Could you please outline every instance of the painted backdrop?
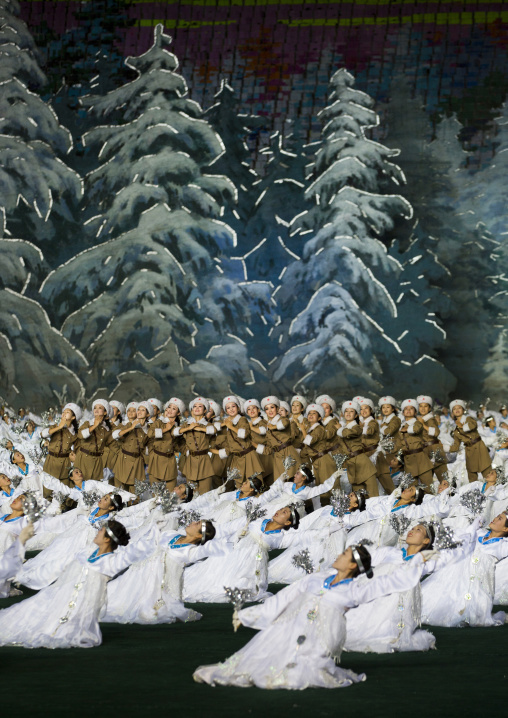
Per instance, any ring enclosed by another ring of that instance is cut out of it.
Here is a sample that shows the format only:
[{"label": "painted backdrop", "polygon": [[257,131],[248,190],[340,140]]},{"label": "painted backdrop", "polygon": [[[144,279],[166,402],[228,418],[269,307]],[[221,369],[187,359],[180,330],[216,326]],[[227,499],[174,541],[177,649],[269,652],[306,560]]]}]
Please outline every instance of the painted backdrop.
[{"label": "painted backdrop", "polygon": [[508,375],[506,178],[508,174],[508,12],[501,2],[387,2],[383,0],[309,2],[265,0],[132,1],[0,0],[0,297],[0,395],[7,403],[40,409],[65,399],[85,401],[99,394],[124,400],[157,396],[204,394],[219,397],[231,391],[247,396],[331,393],[335,396],[430,393],[444,402],[454,391],[471,399],[503,399]]}]

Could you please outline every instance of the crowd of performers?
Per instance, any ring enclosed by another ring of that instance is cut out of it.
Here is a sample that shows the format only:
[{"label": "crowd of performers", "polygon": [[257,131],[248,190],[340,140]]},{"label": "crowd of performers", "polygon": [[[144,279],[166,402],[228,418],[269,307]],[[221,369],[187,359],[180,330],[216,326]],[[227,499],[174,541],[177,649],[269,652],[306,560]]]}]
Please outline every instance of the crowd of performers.
[{"label": "crowd of performers", "polygon": [[[244,625],[258,630],[254,638],[222,663],[196,668],[194,680],[211,684],[294,689],[347,686],[366,678],[340,666],[342,651],[379,652],[427,650],[435,646],[434,635],[420,626],[497,626],[505,622],[505,614],[492,606],[508,604],[508,486],[504,463],[508,456],[508,409],[503,405],[493,412],[482,406],[475,412],[462,399],[436,410],[430,395],[398,401],[386,395],[377,402],[359,396],[338,406],[327,394],[310,403],[302,396],[293,396],[290,405],[274,396],[244,401],[231,394],[221,403],[198,396],[187,405],[175,396],[164,405],[156,399],[127,404],[97,399],[88,412],[72,402],[38,416],[22,409],[16,414],[5,407],[0,425],[0,598],[17,595],[26,587],[37,592],[0,611],[0,645],[56,648],[97,646],[102,642],[100,622],[155,624],[200,620],[202,615],[184,604],[232,602],[234,630]],[[269,584],[287,584],[273,596]],[[25,550],[38,552],[25,561]]]}]

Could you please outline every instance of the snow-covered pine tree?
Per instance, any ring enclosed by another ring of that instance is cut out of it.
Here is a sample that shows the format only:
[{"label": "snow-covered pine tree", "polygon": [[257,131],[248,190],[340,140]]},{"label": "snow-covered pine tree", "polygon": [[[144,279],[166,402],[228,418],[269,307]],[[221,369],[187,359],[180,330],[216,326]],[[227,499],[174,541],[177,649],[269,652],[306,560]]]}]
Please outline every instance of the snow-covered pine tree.
[{"label": "snow-covered pine tree", "polygon": [[23,240],[4,236],[5,219],[3,211],[0,215],[0,302],[2,309],[2,326],[0,332],[0,400],[16,408],[28,404],[35,412],[66,399],[76,401],[82,394],[82,384],[79,377],[87,369],[85,359],[50,323],[47,314],[37,302],[24,295],[30,283],[37,283],[43,263],[42,252],[32,244]]},{"label": "snow-covered pine tree", "polygon": [[388,319],[385,328],[396,340],[402,350],[404,370],[401,376],[398,365],[394,365],[395,374],[390,375],[391,366],[385,367],[385,378],[389,385],[398,385],[402,379],[401,390],[406,396],[428,391],[444,402],[457,383],[440,360],[440,352],[446,341],[446,334],[441,316],[450,312],[451,302],[445,288],[450,282],[453,273],[438,260],[439,242],[436,236],[429,236],[434,214],[428,211],[428,202],[433,193],[435,176],[428,146],[432,135],[432,127],[420,100],[411,96],[410,89],[403,76],[395,76],[390,91],[390,99],[385,115],[387,130],[385,144],[401,151],[399,163],[407,180],[405,196],[412,205],[416,219],[412,225],[406,223],[398,228],[397,237],[390,246],[389,253],[401,266],[402,270],[394,283],[387,283],[397,305],[397,316]]},{"label": "snow-covered pine tree", "polygon": [[506,329],[501,329],[496,342],[490,351],[487,359],[483,367],[485,378],[483,385],[483,389],[484,395],[488,396],[498,405],[506,403],[508,394],[508,333]]},{"label": "snow-covered pine tree", "polygon": [[324,123],[321,140],[308,180],[304,196],[314,204],[311,209],[298,214],[292,222],[293,231],[311,235],[303,249],[302,258],[289,265],[276,296],[284,318],[279,335],[280,354],[274,360],[274,379],[296,389],[310,393],[325,391],[344,397],[361,392],[377,393],[385,385],[381,370],[389,363],[399,363],[403,357],[397,343],[384,331],[384,323],[398,312],[386,284],[401,271],[398,265],[388,254],[386,247],[396,218],[411,218],[411,206],[397,191],[405,181],[399,167],[390,160],[399,153],[367,138],[367,132],[379,122],[371,97],[353,88],[355,78],[343,68],[331,77],[330,104],[319,114]]},{"label": "snow-covered pine tree", "polygon": [[[234,232],[221,219],[224,203],[237,193],[229,178],[207,173],[207,167],[225,150],[219,136],[203,118],[202,107],[189,99],[185,80],[177,72],[178,60],[167,48],[171,41],[160,24],[155,30],[154,45],[144,54],[125,61],[138,74],[135,80],[104,95],[84,98],[83,103],[95,117],[112,123],[96,127],[83,137],[87,146],[99,146],[101,166],[86,177],[86,204],[97,206],[97,214],[87,225],[102,243],[80,254],[48,276],[42,291],[46,300],[59,308],[65,335],[85,350],[91,367],[90,386],[104,386],[112,390],[117,384],[117,376],[134,371],[148,373],[158,381],[161,393],[210,390],[200,377],[213,370],[225,392],[230,388],[230,376],[241,374],[244,382],[252,383],[257,364],[250,361],[246,343],[252,311],[262,311],[266,292],[256,286],[244,286],[227,278],[220,263],[235,242]],[[216,354],[220,354],[221,365],[215,366]]]},{"label": "snow-covered pine tree", "polygon": [[66,246],[72,247],[72,239],[76,232],[76,206],[82,192],[81,178],[66,165],[63,159],[73,145],[70,133],[59,124],[53,109],[34,92],[45,84],[46,79],[38,64],[35,44],[24,22],[19,19],[19,6],[16,0],[0,0],[0,182],[1,192],[0,205],[6,212],[6,233],[31,241],[44,249],[46,259],[51,262],[64,252]]}]

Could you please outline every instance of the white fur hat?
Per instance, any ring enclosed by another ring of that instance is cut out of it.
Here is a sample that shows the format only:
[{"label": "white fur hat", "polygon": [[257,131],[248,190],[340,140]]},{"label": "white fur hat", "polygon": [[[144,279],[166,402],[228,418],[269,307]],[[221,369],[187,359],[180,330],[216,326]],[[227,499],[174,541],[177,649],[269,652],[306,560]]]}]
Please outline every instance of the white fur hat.
[{"label": "white fur hat", "polygon": [[273,404],[278,407],[279,407],[280,403],[278,398],[276,396],[270,395],[272,396],[267,396],[262,399],[261,402],[261,409],[265,409],[267,405]]},{"label": "white fur hat", "polygon": [[370,407],[373,413],[375,411],[375,407],[374,403],[371,399],[364,397],[362,397],[360,402],[359,400],[360,408],[362,405],[366,405]]},{"label": "white fur hat", "polygon": [[394,397],[388,395],[380,398],[378,402],[378,406],[380,407],[386,404],[393,406],[395,409],[396,405],[396,401]]},{"label": "white fur hat", "polygon": [[68,403],[64,406],[62,411],[65,411],[66,409],[70,409],[74,414],[77,421],[78,422],[81,420],[82,416],[82,411],[80,407],[76,404],[74,403]]},{"label": "white fur hat", "polygon": [[238,407],[241,412],[242,408],[242,407],[240,399],[237,396],[233,395],[228,395],[223,399],[222,406],[224,411],[226,411],[226,405],[229,403],[235,403]]},{"label": "white fur hat", "polygon": [[449,405],[449,407],[450,413],[456,405],[461,406],[466,412],[466,404],[463,400],[457,399],[458,400],[453,400]]},{"label": "white fur hat", "polygon": [[113,400],[109,402],[111,407],[116,407],[120,413],[121,415],[125,414],[126,409],[124,404],[118,401],[114,400]]},{"label": "white fur hat", "polygon": [[254,406],[258,408],[261,412],[261,406],[258,400],[254,399],[249,399],[244,402],[243,409],[244,407],[244,412],[246,412],[248,408]]},{"label": "white fur hat", "polygon": [[346,409],[354,409],[358,415],[360,412],[360,407],[359,403],[353,400],[349,401],[347,401],[343,403],[341,409],[341,414],[342,412],[343,414]]},{"label": "white fur hat", "polygon": [[291,400],[291,405],[295,402],[300,402],[302,405],[304,412],[308,404],[307,400],[302,396],[300,395],[294,395]]},{"label": "white fur hat", "polygon": [[129,402],[126,407],[126,413],[129,409],[134,408],[136,411],[139,405],[138,402]]},{"label": "white fur hat", "polygon": [[365,397],[359,395],[354,397],[353,396],[353,401],[355,401],[359,404],[361,405]]},{"label": "white fur hat", "polygon": [[411,398],[407,398],[409,399],[404,400],[401,405],[401,412],[402,410],[403,412],[406,407],[412,407],[416,410],[418,409],[418,405],[417,400]]},{"label": "white fur hat", "polygon": [[320,405],[322,404],[313,403],[309,403],[306,408],[305,415],[307,418],[310,411],[315,411],[320,415],[321,419],[323,419],[325,415],[325,413],[324,408]]},{"label": "white fur hat", "polygon": [[281,400],[280,403],[280,407],[283,408],[289,413],[291,412],[291,409],[288,403],[284,401]]},{"label": "white fur hat", "polygon": [[319,396],[315,399],[315,403],[321,404],[321,405],[325,403],[331,406],[332,412],[336,412],[336,402],[328,395],[324,394]]},{"label": "white fur hat", "polygon": [[162,402],[159,400],[155,398],[149,398],[147,401],[151,404],[158,409],[159,412],[163,411],[162,410]]},{"label": "white fur hat", "polygon": [[108,401],[104,399],[97,399],[93,402],[92,407],[92,412],[95,407],[95,406],[99,405],[103,406],[105,410],[107,415],[109,416],[110,410],[110,406]]},{"label": "white fur hat", "polygon": [[221,408],[220,406],[215,400],[211,399],[207,399],[209,403],[209,408],[214,411],[214,416],[216,417],[220,417],[221,412]]},{"label": "white fur hat", "polygon": [[138,404],[138,410],[142,407],[146,408],[149,417],[153,416],[154,412],[154,408],[152,404],[148,401],[143,401]]},{"label": "white fur hat", "polygon": [[418,395],[416,399],[418,405],[425,403],[432,407],[433,404],[432,397],[424,395]]},{"label": "white fur hat", "polygon": [[205,408],[205,412],[206,414],[209,410],[209,404],[207,400],[203,397],[195,397],[189,404],[189,409],[191,412],[196,404],[200,404],[204,406]]},{"label": "white fur hat", "polygon": [[164,410],[166,410],[168,406],[172,404],[176,406],[179,410],[180,414],[184,415],[185,409],[185,403],[180,399],[176,397],[171,397],[164,405]]}]

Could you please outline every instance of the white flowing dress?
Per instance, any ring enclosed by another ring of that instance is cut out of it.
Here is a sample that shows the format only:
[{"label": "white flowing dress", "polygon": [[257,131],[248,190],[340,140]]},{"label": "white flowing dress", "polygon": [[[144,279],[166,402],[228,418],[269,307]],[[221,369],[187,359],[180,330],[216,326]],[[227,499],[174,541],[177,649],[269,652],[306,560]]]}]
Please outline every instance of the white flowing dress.
[{"label": "white flowing dress", "polygon": [[199,667],[194,674],[194,680],[214,685],[230,685],[240,687],[256,686],[260,688],[300,690],[312,687],[327,688],[345,687],[364,680],[367,676],[339,667],[336,663],[340,657],[346,637],[345,610],[388,593],[408,590],[419,581],[423,566],[421,559],[390,574],[370,579],[363,577],[348,579],[331,587],[334,574],[323,581],[323,576],[313,574],[287,587],[261,604],[241,610],[238,615],[242,624],[260,631],[246,646],[222,663]]}]

